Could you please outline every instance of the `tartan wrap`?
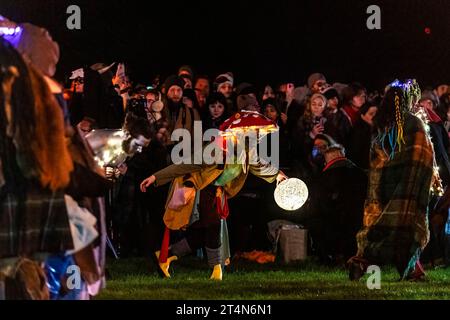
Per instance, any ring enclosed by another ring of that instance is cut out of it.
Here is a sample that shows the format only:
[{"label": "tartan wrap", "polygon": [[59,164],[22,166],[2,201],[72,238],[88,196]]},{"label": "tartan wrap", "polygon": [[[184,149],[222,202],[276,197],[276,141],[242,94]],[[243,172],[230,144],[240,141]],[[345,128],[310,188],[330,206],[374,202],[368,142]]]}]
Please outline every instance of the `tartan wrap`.
[{"label": "tartan wrap", "polygon": [[402,274],[410,272],[423,249],[429,241],[428,220],[428,205],[433,174],[434,151],[429,137],[421,121],[412,115],[408,115],[405,120],[404,133],[405,143],[391,161],[378,144],[373,144],[371,151],[371,169],[369,175],[368,195],[365,204],[364,212],[363,227],[357,235],[358,251],[357,255],[375,263],[394,263]]},{"label": "tartan wrap", "polygon": [[0,258],[14,257],[18,256],[31,257],[37,253],[59,253],[73,248],[73,244],[63,192],[53,192],[43,189],[36,184],[29,186],[26,195],[19,196],[13,193],[3,193],[0,206]]}]

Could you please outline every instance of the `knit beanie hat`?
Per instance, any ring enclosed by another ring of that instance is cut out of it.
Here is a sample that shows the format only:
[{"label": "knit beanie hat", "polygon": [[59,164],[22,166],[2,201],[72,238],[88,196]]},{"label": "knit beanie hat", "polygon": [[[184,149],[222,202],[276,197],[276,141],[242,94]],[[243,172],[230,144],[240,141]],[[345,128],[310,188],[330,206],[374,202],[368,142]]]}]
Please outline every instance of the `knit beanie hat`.
[{"label": "knit beanie hat", "polygon": [[185,84],[185,81],[180,77],[176,75],[171,75],[165,80],[164,84],[165,92],[167,93],[172,86],[178,86],[183,89]]},{"label": "knit beanie hat", "polygon": [[338,91],[333,87],[331,86],[327,88],[321,93],[328,99],[331,99],[336,97],[339,98],[339,96]]},{"label": "knit beanie hat", "polygon": [[233,86],[234,82],[234,77],[232,73],[230,72],[226,72],[226,73],[218,75],[215,80],[214,83],[218,91],[222,85],[223,85],[227,83]]},{"label": "knit beanie hat", "polygon": [[193,72],[192,68],[188,65],[184,65],[180,67],[178,71],[178,75],[189,74],[190,78],[192,79],[194,75],[193,76]]}]

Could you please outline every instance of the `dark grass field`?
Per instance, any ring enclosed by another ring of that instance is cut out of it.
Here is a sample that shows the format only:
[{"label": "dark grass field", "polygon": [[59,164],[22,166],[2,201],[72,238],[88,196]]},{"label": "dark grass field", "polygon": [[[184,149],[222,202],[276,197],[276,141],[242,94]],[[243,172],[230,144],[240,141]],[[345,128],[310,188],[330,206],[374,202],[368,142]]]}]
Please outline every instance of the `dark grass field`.
[{"label": "dark grass field", "polygon": [[224,273],[223,281],[217,282],[209,280],[210,272],[206,262],[193,257],[187,257],[173,263],[172,278],[168,279],[161,279],[150,262],[144,259],[134,259],[110,260],[108,266],[109,278],[107,282],[107,287],[96,299],[178,300],[272,300],[283,299],[287,300],[338,299],[381,299],[397,300],[409,299],[446,300],[450,299],[450,268],[443,269],[427,270],[427,279],[423,282],[398,282],[399,277],[395,269],[390,267],[382,268],[381,279],[381,289],[368,289],[367,284],[368,274],[358,282],[352,282],[348,280],[348,274],[344,269],[319,266],[313,260],[289,266],[278,263],[260,265],[256,263],[245,261],[238,261],[232,264],[231,268]]}]

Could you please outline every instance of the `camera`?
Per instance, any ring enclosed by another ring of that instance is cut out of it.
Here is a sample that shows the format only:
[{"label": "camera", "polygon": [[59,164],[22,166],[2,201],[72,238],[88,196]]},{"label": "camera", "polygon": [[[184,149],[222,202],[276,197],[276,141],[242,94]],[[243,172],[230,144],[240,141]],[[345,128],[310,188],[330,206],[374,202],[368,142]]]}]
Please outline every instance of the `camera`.
[{"label": "camera", "polygon": [[146,109],[147,107],[147,100],[143,97],[139,97],[141,98],[134,98],[130,99],[127,103],[127,113],[131,113],[139,117],[147,118],[147,113]]}]

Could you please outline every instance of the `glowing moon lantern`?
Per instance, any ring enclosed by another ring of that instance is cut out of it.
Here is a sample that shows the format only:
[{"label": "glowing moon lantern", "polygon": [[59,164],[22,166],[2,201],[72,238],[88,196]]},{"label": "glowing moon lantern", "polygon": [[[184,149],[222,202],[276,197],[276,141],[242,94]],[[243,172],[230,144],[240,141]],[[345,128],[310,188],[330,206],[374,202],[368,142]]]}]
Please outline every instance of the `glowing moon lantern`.
[{"label": "glowing moon lantern", "polygon": [[285,210],[289,211],[293,211],[298,209],[302,207],[308,198],[308,189],[306,185],[302,180],[295,178],[290,178],[285,180],[278,184],[275,190],[274,195],[275,200],[278,206]]}]

